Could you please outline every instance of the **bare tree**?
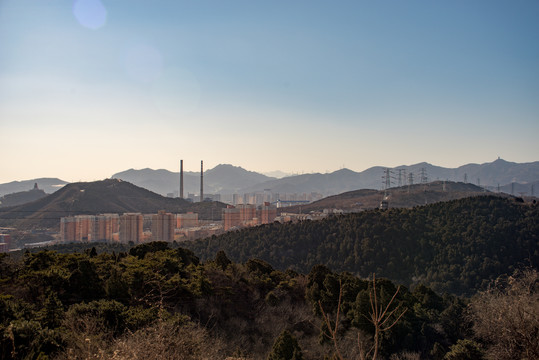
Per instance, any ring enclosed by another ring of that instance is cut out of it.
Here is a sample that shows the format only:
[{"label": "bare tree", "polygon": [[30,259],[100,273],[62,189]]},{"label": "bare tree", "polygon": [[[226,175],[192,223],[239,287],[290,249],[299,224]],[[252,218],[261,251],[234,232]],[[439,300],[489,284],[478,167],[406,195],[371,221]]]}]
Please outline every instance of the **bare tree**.
[{"label": "bare tree", "polygon": [[[407,309],[400,310],[400,304],[390,310],[400,289],[399,285],[391,299],[385,307],[383,306],[378,298],[376,288],[376,277],[373,273],[373,285],[369,294],[371,309],[369,316],[362,314],[374,327],[374,342],[370,349],[366,351],[365,342],[361,338],[361,332],[357,332],[357,343],[360,360],[365,360],[369,358],[372,360],[377,360],[380,346],[382,333],[387,331],[397,324],[404,314],[406,313]],[[337,311],[334,326],[332,326],[329,315],[324,312],[321,302],[318,302],[324,320],[329,332],[328,336],[333,343],[335,351],[335,355],[339,360],[344,360],[338,344],[339,340],[337,335],[342,297],[342,284],[340,280],[340,286],[339,297],[337,307]]]},{"label": "bare tree", "polygon": [[318,302],[324,320],[329,332],[329,336],[328,336],[333,343],[336,354],[339,360],[344,360],[344,359],[339,349],[337,331],[338,333],[339,320],[342,296],[342,283],[340,279],[338,304],[337,307],[337,311],[335,320],[335,324],[336,325],[332,326],[331,321],[329,315],[324,312],[322,304],[320,300]]},{"label": "bare tree", "polygon": [[[372,359],[376,360],[377,358],[381,340],[381,334],[391,329],[402,317],[406,313],[407,309],[400,311],[400,314],[396,315],[400,308],[401,303],[397,305],[393,310],[389,310],[400,289],[400,284],[385,308],[380,304],[377,298],[376,287],[376,281],[375,274],[373,274],[373,286],[372,290],[369,294],[369,297],[371,306],[371,310],[370,318],[364,315],[363,316],[372,323],[375,329],[374,336],[373,354]],[[395,314],[394,318],[391,317]]]}]

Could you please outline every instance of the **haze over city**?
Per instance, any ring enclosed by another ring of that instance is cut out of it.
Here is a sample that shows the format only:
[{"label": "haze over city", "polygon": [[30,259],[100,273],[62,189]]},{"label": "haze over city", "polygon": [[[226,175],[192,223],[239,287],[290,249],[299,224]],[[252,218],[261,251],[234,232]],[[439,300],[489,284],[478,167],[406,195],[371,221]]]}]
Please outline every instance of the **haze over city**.
[{"label": "haze over city", "polygon": [[151,167],[178,171],[178,160],[183,158],[186,171],[198,171],[202,158],[207,169],[224,162],[260,172],[280,170],[290,173],[332,171],[344,167],[357,171],[376,165],[391,167],[425,161],[447,167],[494,161],[498,156],[513,162],[535,162],[539,153],[539,3],[535,1],[463,1],[441,2],[417,1],[346,1],[335,3],[316,1],[283,2],[219,1],[49,1],[7,0],[0,2],[0,141],[3,155],[0,183],[40,177],[56,177],[69,181],[104,179],[123,169]]}]

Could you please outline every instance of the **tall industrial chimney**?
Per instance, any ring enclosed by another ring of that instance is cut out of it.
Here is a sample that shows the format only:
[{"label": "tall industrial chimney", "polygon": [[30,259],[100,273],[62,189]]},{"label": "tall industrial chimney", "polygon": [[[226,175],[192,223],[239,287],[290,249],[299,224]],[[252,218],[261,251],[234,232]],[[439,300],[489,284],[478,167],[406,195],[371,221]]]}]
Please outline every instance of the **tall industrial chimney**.
[{"label": "tall industrial chimney", "polygon": [[179,196],[182,200],[184,197],[183,190],[184,186],[183,181],[183,160],[180,160],[180,187]]},{"label": "tall industrial chimney", "polygon": [[201,159],[201,173],[200,190],[200,202],[202,202],[204,201],[203,190],[203,162]]}]

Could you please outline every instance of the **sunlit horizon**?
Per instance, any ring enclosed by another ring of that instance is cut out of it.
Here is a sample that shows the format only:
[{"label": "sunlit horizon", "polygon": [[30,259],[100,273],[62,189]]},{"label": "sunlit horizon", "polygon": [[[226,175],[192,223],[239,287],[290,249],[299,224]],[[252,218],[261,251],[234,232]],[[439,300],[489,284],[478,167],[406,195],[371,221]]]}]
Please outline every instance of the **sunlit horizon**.
[{"label": "sunlit horizon", "polygon": [[393,167],[424,162],[452,169],[470,163],[487,163],[499,158],[518,163],[537,161],[539,125],[539,3],[525,0],[516,4],[503,1],[452,2],[344,2],[338,5],[317,1],[259,3],[207,1],[196,2],[162,1],[158,5],[141,1],[67,0],[47,3],[24,0],[8,0],[0,4],[0,142],[4,151],[0,183],[52,176],[69,182],[100,180],[131,168],[165,169],[177,172],[179,159],[184,159],[187,171],[199,171],[200,160],[204,160],[207,170],[219,164],[229,164],[262,173],[279,170],[288,173],[324,173],[346,168],[359,172],[373,166]]}]

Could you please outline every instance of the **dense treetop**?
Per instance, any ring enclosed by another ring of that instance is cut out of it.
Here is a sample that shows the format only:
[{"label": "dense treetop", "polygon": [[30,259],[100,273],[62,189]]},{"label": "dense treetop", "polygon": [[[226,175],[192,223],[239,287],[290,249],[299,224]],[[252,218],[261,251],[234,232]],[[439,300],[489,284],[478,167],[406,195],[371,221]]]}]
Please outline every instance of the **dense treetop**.
[{"label": "dense treetop", "polygon": [[[341,308],[341,333],[360,331],[368,345],[374,330],[365,319],[369,312],[369,295],[373,290],[373,282],[360,279],[348,273],[335,273],[323,265],[315,266],[308,275],[278,271],[263,260],[251,259],[242,264],[231,262],[224,252],[219,252],[215,258],[203,263],[189,250],[181,248],[171,249],[166,242],[153,242],[132,247],[129,252],[98,253],[95,248],[76,253],[60,253],[48,250],[25,254],[19,261],[3,255],[0,259],[0,358],[5,359],[49,359],[105,358],[128,359],[131,350],[142,353],[151,347],[162,354],[158,358],[222,358],[236,354],[258,359],[290,353],[298,359],[319,359],[333,353],[332,344],[325,340],[326,332],[320,317],[322,309],[332,317]],[[408,310],[397,326],[385,335],[379,351],[386,355],[406,351],[428,354],[436,347],[445,350],[466,334],[466,326],[459,323],[465,304],[453,296],[441,297],[423,285],[411,290],[401,288],[394,304]],[[377,280],[376,294],[381,305],[387,304],[397,286],[387,280]],[[206,354],[207,349],[219,350],[219,353]],[[180,343],[189,337],[190,343]]]},{"label": "dense treetop", "polygon": [[324,264],[335,271],[347,271],[363,277],[375,273],[406,285],[425,283],[440,293],[473,294],[499,275],[511,272],[518,265],[539,267],[539,210],[536,204],[523,204],[511,199],[506,199],[493,196],[480,196],[406,209],[377,210],[332,217],[321,221],[307,221],[283,224],[276,223],[215,236],[186,245],[203,259],[213,258],[219,250],[223,250],[232,260],[241,262],[254,257],[262,259],[282,270],[290,268],[296,271],[306,273],[316,264]]}]

